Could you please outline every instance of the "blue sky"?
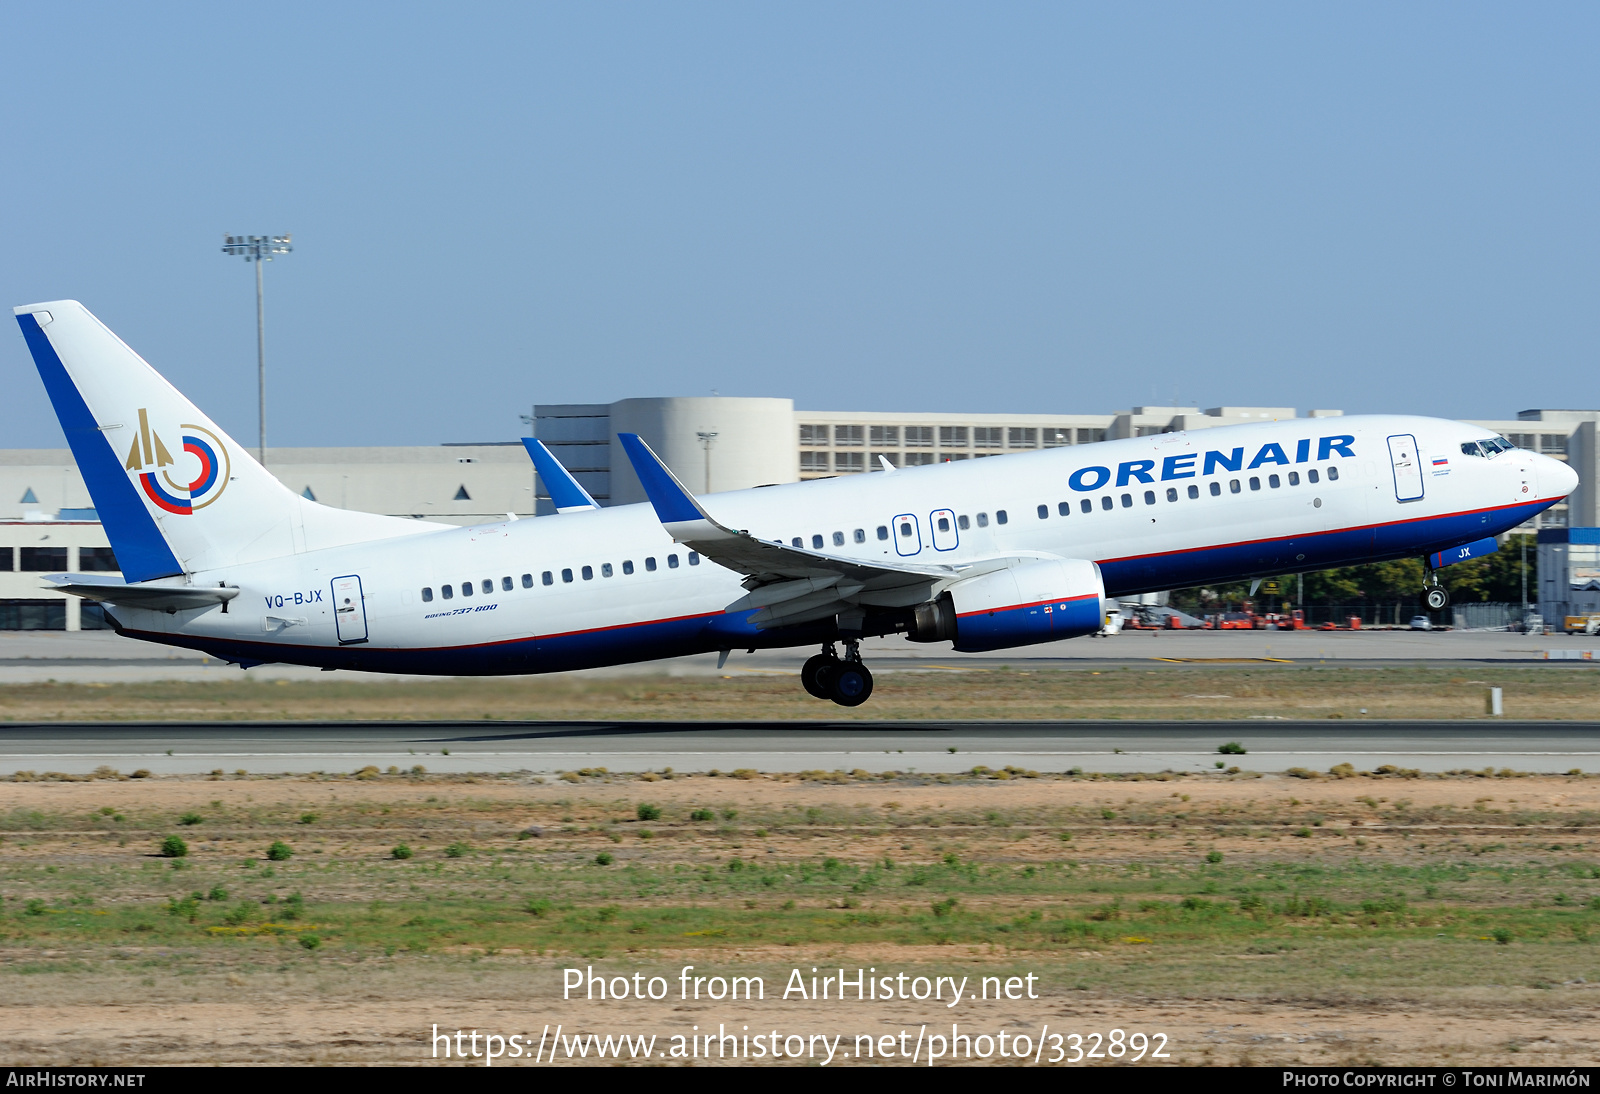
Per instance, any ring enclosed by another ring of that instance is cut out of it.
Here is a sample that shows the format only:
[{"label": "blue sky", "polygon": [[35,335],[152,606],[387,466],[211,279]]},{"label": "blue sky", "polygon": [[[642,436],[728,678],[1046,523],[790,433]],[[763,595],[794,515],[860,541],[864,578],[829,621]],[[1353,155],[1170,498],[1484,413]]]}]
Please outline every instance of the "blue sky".
[{"label": "blue sky", "polygon": [[[1599,7],[1574,4],[1229,4],[113,5],[13,6],[0,73],[8,139],[0,173],[0,280],[7,304],[77,297],[246,445],[255,441],[254,300],[249,268],[219,253],[223,233],[294,233],[296,253],[268,267],[269,440],[280,445],[409,444],[514,438],[529,404],[672,394],[788,395],[802,408],[1102,412],[1137,404],[1266,404],[1501,418],[1527,406],[1596,406]],[[19,333],[0,338],[0,448],[62,443]]]}]

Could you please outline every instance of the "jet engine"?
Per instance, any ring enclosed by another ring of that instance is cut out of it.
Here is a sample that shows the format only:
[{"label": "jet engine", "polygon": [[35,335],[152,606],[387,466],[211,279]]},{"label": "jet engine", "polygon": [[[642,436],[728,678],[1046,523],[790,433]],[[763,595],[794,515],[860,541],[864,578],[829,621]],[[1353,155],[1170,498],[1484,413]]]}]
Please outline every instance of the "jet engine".
[{"label": "jet engine", "polygon": [[1098,566],[1091,561],[1074,559],[1041,559],[958,582],[936,599],[915,609],[908,639],[926,642],[953,640],[957,652],[979,652],[1095,634],[1102,627],[1104,616],[1104,587]]}]

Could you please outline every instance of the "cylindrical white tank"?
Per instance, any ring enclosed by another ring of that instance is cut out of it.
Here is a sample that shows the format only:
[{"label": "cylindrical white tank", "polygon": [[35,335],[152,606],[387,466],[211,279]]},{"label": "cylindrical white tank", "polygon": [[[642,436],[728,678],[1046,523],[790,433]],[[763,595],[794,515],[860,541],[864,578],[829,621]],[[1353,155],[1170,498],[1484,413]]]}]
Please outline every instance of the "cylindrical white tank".
[{"label": "cylindrical white tank", "polygon": [[610,404],[611,458],[611,504],[624,504],[648,500],[615,435],[626,432],[639,434],[694,494],[711,493],[798,481],[798,460],[793,403],[790,399],[718,397],[629,398]]}]

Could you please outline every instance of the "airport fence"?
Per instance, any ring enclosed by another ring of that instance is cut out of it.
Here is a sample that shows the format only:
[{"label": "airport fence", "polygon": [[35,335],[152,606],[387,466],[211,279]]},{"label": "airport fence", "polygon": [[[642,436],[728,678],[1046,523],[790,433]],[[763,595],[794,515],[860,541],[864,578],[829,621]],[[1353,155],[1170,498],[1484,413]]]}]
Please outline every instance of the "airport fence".
[{"label": "airport fence", "polygon": [[[1427,614],[1416,600],[1407,599],[1390,603],[1361,604],[1309,605],[1304,608],[1307,622],[1313,626],[1329,622],[1345,627],[1351,617],[1360,617],[1363,626],[1405,626],[1417,615]],[[1521,620],[1523,611],[1520,604],[1492,602],[1458,602],[1453,605],[1448,618],[1434,620],[1461,629],[1505,629]]]},{"label": "airport fence", "polygon": [[[1304,605],[1305,621],[1313,627],[1328,623],[1347,628],[1352,617],[1360,618],[1362,627],[1385,626],[1407,626],[1415,616],[1428,614],[1415,599],[1409,598],[1386,603],[1320,604]],[[1453,626],[1458,629],[1506,629],[1521,622],[1523,610],[1520,604],[1493,602],[1454,603],[1448,617],[1434,622]],[[1230,605],[1224,610],[1238,610]]]}]

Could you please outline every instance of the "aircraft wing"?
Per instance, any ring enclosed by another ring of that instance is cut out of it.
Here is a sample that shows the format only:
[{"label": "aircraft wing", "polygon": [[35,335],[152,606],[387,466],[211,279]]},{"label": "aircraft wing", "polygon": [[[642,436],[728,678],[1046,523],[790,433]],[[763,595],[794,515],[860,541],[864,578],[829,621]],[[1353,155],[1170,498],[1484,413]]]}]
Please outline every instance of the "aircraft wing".
[{"label": "aircraft wing", "polygon": [[908,607],[927,602],[943,586],[976,572],[969,566],[868,562],[763,540],[744,530],[731,529],[713,518],[637,434],[623,433],[618,436],[661,522],[672,538],[724,567],[745,575],[743,585],[750,593],[727,607],[728,611],[760,609],[752,621],[761,626],[776,626],[807,621],[863,607]]},{"label": "aircraft wing", "polygon": [[596,509],[600,508],[593,498],[555,457],[541,441],[534,438],[522,438],[522,442],[531,457],[540,478],[548,491],[558,514]]},{"label": "aircraft wing", "polygon": [[235,587],[164,586],[151,583],[128,584],[120,578],[113,578],[103,574],[78,574],[62,573],[42,575],[43,579],[50,582],[59,591],[96,601],[104,601],[129,607],[170,612],[225,604],[239,595],[240,590]]}]

